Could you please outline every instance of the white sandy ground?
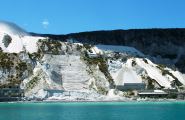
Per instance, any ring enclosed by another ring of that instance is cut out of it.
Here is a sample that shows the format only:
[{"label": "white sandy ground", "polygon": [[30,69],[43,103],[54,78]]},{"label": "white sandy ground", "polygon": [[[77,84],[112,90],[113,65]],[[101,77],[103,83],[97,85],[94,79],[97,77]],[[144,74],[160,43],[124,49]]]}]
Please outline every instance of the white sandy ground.
[{"label": "white sandy ground", "polygon": [[96,51],[98,51],[97,48],[100,50],[105,51],[118,52],[130,54],[135,55],[143,56],[145,55],[136,49],[132,47],[127,46],[123,46],[111,45],[96,45],[95,48]]},{"label": "white sandy ground", "polygon": [[[38,48],[37,47],[37,42],[39,39],[43,39],[43,37],[38,37],[29,35],[29,33],[28,33],[24,30],[20,28],[16,25],[12,23],[6,22],[4,22],[0,21],[0,46],[4,52],[14,53],[18,53],[24,50],[25,49],[29,52],[31,53],[36,52],[37,52]],[[4,45],[3,40],[2,42],[4,35],[9,35],[12,39],[11,43],[9,44],[7,48]]]}]

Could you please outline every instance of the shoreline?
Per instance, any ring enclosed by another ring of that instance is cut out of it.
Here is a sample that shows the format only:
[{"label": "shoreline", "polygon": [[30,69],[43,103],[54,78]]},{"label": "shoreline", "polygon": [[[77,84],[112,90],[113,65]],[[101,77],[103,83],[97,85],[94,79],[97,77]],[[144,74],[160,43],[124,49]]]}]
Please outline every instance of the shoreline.
[{"label": "shoreline", "polygon": [[97,101],[89,100],[71,100],[73,101],[67,100],[47,100],[39,101],[35,100],[27,101],[10,101],[0,102],[0,104],[3,103],[11,103],[9,104],[14,103],[170,103],[168,102],[173,103],[185,103],[185,100],[170,99],[166,100],[157,99],[153,100],[149,99],[151,100],[101,100]]}]

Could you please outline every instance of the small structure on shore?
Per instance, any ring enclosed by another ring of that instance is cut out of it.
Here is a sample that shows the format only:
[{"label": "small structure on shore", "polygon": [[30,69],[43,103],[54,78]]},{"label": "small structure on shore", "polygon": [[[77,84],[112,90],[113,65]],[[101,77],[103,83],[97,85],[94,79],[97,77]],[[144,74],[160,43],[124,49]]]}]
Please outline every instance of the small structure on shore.
[{"label": "small structure on shore", "polygon": [[0,88],[1,88],[0,91],[0,102],[9,101],[17,101],[21,100],[24,95],[24,91],[21,89],[19,85],[11,85],[5,86],[7,85],[1,85]]},{"label": "small structure on shore", "polygon": [[141,90],[145,89],[145,84],[143,83],[124,83],[124,85],[116,85],[116,88],[123,91],[128,90]]},{"label": "small structure on shore", "polygon": [[50,89],[44,89],[44,91],[47,91],[48,95],[47,93],[47,97],[55,96],[59,96],[59,95],[63,94],[64,90],[60,90]]},{"label": "small structure on shore", "polygon": [[87,53],[90,59],[91,58],[95,58],[99,56],[94,52],[96,51],[94,51],[90,49],[90,50],[87,51]]},{"label": "small structure on shore", "polygon": [[168,93],[163,91],[164,90],[152,90],[154,91],[149,90],[145,90],[145,91],[140,92],[137,94],[141,97],[145,97],[156,98],[163,98],[167,97]]},{"label": "small structure on shore", "polygon": [[185,100],[185,92],[179,92],[177,98],[177,99],[181,100]]},{"label": "small structure on shore", "polygon": [[99,57],[99,53],[97,53],[95,49],[91,48],[92,49],[87,50],[87,55],[88,53],[89,58],[95,58]]}]

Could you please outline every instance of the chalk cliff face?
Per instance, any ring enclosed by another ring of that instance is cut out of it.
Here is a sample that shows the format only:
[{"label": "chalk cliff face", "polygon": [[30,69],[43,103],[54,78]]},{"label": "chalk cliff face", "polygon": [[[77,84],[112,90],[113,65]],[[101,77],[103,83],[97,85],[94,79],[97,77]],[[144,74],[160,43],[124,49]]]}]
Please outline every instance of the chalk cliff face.
[{"label": "chalk cliff face", "polygon": [[[91,32],[63,35],[42,35],[29,33],[12,23],[4,22],[0,22],[0,87],[6,87],[20,85],[24,91],[26,99],[66,100],[125,100],[128,96],[132,96],[131,91],[137,89],[144,89],[148,90],[161,89],[171,89],[175,90],[184,89],[185,81],[184,68],[182,67],[184,64],[184,30],[179,29],[169,30],[147,30],[113,31]],[[132,88],[127,88],[127,85],[132,85]],[[181,40],[181,44],[177,40]]]}]

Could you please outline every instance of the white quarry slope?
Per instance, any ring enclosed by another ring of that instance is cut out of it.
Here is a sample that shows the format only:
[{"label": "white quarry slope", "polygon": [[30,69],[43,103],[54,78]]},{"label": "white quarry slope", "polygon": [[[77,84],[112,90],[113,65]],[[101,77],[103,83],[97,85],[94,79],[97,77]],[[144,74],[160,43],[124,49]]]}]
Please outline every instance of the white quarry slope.
[{"label": "white quarry slope", "polygon": [[[108,80],[104,74],[99,69],[98,65],[92,65],[92,66],[88,64],[83,60],[79,54],[75,53],[69,54],[65,53],[61,55],[44,54],[44,56],[40,62],[34,70],[36,71],[32,77],[38,76],[39,81],[37,85],[32,89],[25,93],[26,97],[31,98],[40,98],[48,100],[94,100],[92,101],[101,100],[122,100],[126,99],[123,96],[124,92],[115,90],[116,89],[110,89]],[[116,48],[118,46],[112,46],[109,48],[108,46],[100,45],[102,47],[95,46],[92,48],[95,53],[103,54],[107,54],[114,55],[116,51],[126,54],[122,54],[119,58],[112,59],[108,57],[108,69],[116,85],[121,86],[128,84],[136,83],[136,85],[146,83],[147,79],[142,77],[148,77],[155,80],[158,84],[166,89],[174,87],[171,84],[174,79],[171,75],[162,75],[162,72],[158,65],[153,63],[148,59],[144,58],[138,58],[135,56],[143,56],[143,54],[134,48],[121,46]],[[168,69],[170,73],[172,73],[181,83],[185,85],[184,75],[178,71],[174,71],[166,67],[165,70]],[[69,47],[68,44],[62,44],[62,50],[65,51],[64,47],[65,48]],[[100,90],[107,91],[106,95],[99,92]],[[74,50],[74,44],[71,44],[72,47],[70,49]],[[136,63],[133,66],[133,61]],[[30,79],[26,82],[27,82],[32,79]],[[126,55],[129,54],[129,56]]]},{"label": "white quarry slope", "polygon": [[124,85],[126,83],[142,83],[142,81],[141,77],[137,75],[136,71],[134,71],[126,67],[124,68],[122,68],[118,73],[117,77],[114,79],[116,80],[115,83],[117,85]]},{"label": "white quarry slope", "polygon": [[[4,52],[14,53],[18,53],[24,50],[25,49],[29,52],[31,53],[36,52],[37,52],[37,41],[40,39],[44,39],[41,37],[35,37],[28,34],[30,33],[28,33],[24,30],[13,23],[8,22],[0,21],[0,46]],[[3,39],[5,35],[9,35],[11,38],[12,39],[9,45],[7,46],[9,47],[5,47],[4,42],[3,44]]]},{"label": "white quarry slope", "polygon": [[[170,76],[168,75],[162,75],[161,70],[160,71],[158,67],[157,69],[157,65],[153,63],[148,59],[147,58],[148,64],[146,63],[142,60],[138,58],[136,58],[136,61],[139,66],[144,68],[147,72],[150,77],[156,80],[157,80],[157,82],[166,87],[168,86],[172,86],[170,85],[171,81],[175,80]],[[178,80],[179,81],[184,85],[185,85],[185,77],[184,79],[183,74],[178,71],[175,71],[171,69],[166,67],[165,70],[169,70],[169,72],[173,74]]]},{"label": "white quarry slope", "polygon": [[143,56],[145,55],[136,49],[132,47],[127,46],[123,46],[109,45],[96,45],[96,47],[100,50],[107,51],[118,52],[130,54],[135,55]]},{"label": "white quarry slope", "polygon": [[171,80],[167,77],[162,75],[162,73],[156,66],[158,65],[153,64],[151,61],[147,60],[148,62],[148,64],[146,63],[142,60],[138,58],[136,58],[136,63],[141,67],[145,69],[149,77],[150,75],[150,78],[155,79],[160,85],[165,87],[166,88],[171,88],[171,84],[172,80]]},{"label": "white quarry slope", "polygon": [[[69,91],[83,91],[83,89],[88,89],[88,84],[87,84],[90,77],[87,72],[86,70],[87,68],[86,64],[84,63],[80,60],[80,56],[70,55],[60,55],[51,57],[51,55],[45,55],[44,60],[46,65],[47,63],[50,66],[47,71],[51,69],[52,69],[62,75],[61,79],[64,90]],[[57,79],[56,77],[55,79]]]},{"label": "white quarry slope", "polygon": [[[142,58],[129,58],[126,63],[117,62],[109,63],[109,70],[117,85],[124,85],[124,83],[139,83],[143,81],[141,77],[141,75],[148,76],[153,79],[156,80],[157,83],[166,88],[172,88],[171,84],[174,79],[171,76],[167,75],[162,75],[162,73],[160,69],[156,67],[158,66],[150,61],[151,60],[146,59],[148,63],[145,63]],[[178,72],[179,71],[174,71],[168,68],[169,71],[184,85],[185,85],[185,80],[182,73]],[[132,66],[132,61],[135,61],[136,63],[136,65],[134,66]]]},{"label": "white quarry slope", "polygon": [[[49,100],[76,100],[80,99],[85,100],[92,100],[94,101],[102,99],[103,95],[99,94],[95,91],[89,89],[89,80],[94,78],[90,78],[93,77],[86,71],[89,69],[87,65],[80,59],[80,56],[72,55],[53,55],[45,54],[40,66],[38,62],[37,68],[33,70],[36,71],[33,76],[38,76],[40,79],[38,84],[32,89],[28,91],[26,91],[26,97],[31,98],[46,98]],[[56,93],[51,93],[50,91],[52,90],[54,91],[61,90],[60,92]],[[26,86],[26,84],[30,80],[28,80],[24,82],[24,86]]]},{"label": "white quarry slope", "polygon": [[122,63],[118,61],[113,61],[110,63],[109,61],[109,71],[112,76],[114,80],[116,85],[124,85],[126,83],[142,83],[141,75],[140,77],[135,69],[134,67],[133,69],[129,61],[125,62],[127,63]]},{"label": "white quarry slope", "polygon": [[183,74],[178,71],[174,71],[170,69],[169,70],[173,75],[177,77],[180,82],[184,85],[185,85],[185,74]]}]

